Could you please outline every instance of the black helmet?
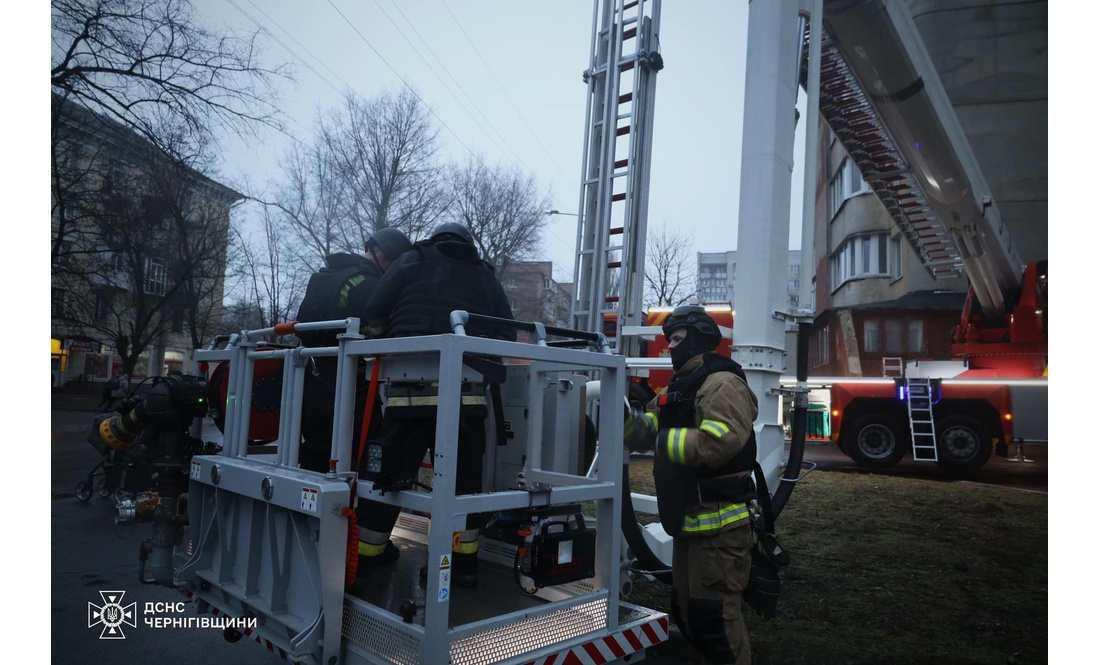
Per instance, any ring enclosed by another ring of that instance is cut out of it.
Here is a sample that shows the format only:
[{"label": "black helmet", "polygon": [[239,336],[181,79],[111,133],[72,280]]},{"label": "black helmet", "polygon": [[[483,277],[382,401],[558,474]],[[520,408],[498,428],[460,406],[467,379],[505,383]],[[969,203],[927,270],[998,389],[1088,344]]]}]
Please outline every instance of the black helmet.
[{"label": "black helmet", "polygon": [[667,342],[675,330],[683,328],[689,328],[695,330],[700,336],[711,339],[715,345],[721,342],[721,334],[718,325],[710,315],[706,313],[705,308],[699,305],[682,305],[677,307],[668,315],[662,327],[664,335]]},{"label": "black helmet", "polygon": [[392,262],[412,247],[411,243],[403,232],[393,227],[384,227],[373,234],[366,243],[366,251],[376,248]]},{"label": "black helmet", "polygon": [[468,228],[464,225],[454,222],[446,222],[439,225],[432,233],[430,240],[437,240],[446,235],[452,235],[456,236],[463,241],[472,245],[475,244],[472,236]]}]

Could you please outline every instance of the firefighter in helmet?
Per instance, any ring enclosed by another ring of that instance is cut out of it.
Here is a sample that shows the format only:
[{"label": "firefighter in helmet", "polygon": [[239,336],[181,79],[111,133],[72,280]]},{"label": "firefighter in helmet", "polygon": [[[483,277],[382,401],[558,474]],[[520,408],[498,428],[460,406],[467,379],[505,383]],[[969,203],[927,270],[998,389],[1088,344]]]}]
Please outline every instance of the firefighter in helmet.
[{"label": "firefighter in helmet", "polygon": [[[388,271],[369,300],[365,313],[369,335],[376,337],[398,337],[452,333],[449,315],[454,309],[510,320],[514,318],[507,298],[491,264],[481,259],[470,231],[464,225],[450,222],[439,225],[428,239],[416,243]],[[393,381],[388,383],[384,426],[376,440],[381,450],[381,474],[396,481],[415,476],[426,450],[434,450],[438,388],[434,385]],[[486,446],[487,384],[463,383],[459,430],[456,488],[458,496],[482,492],[482,458]],[[368,571],[398,559],[399,551],[389,538],[400,512],[396,506],[373,504],[369,516],[360,522],[360,566]],[[452,581],[459,586],[476,586],[478,575],[478,537],[487,515],[468,515],[466,529],[454,533],[452,557]],[[468,335],[516,341],[516,330],[510,327],[472,321],[465,327]]]},{"label": "firefighter in helmet", "polygon": [[756,496],[751,478],[756,460],[756,444],[753,423],[758,414],[758,403],[739,364],[715,351],[721,339],[719,327],[700,305],[685,305],[673,309],[663,326],[675,373],[664,391],[648,403],[645,412],[629,411],[625,430],[627,447],[635,452],[653,449],[656,491],[662,526],[674,538],[671,612],[683,635],[712,662],[746,665],[750,662],[749,636],[741,611],[742,595],[749,581],[753,543],[751,500]]}]

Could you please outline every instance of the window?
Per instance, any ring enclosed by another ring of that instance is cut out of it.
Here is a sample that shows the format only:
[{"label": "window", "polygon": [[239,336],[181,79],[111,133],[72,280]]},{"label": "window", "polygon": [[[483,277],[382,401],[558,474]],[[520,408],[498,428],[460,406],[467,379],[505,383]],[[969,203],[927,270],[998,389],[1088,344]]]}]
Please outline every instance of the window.
[{"label": "window", "polygon": [[811,311],[816,312],[816,277],[811,278],[811,296],[810,307]]},{"label": "window", "polygon": [[881,344],[879,326],[879,320],[867,320],[863,322],[864,353],[881,353]]},{"label": "window", "polygon": [[850,197],[871,191],[869,187],[863,180],[857,166],[846,156],[830,181],[827,192],[828,202],[829,218],[833,219],[845,201]]},{"label": "window", "polygon": [[908,324],[908,341],[907,339],[908,351],[911,354],[922,353],[926,352],[923,331],[924,330],[923,321],[919,320],[911,320]]},{"label": "window", "polygon": [[869,190],[866,184],[863,180],[858,168],[854,162],[849,159],[847,160],[847,172],[845,176],[847,188],[847,195],[850,196]]},{"label": "window", "polygon": [[850,236],[843,241],[832,257],[830,263],[831,286],[834,291],[847,281],[855,278],[872,277],[900,276],[900,270],[897,265],[900,260],[900,239],[894,252],[887,252],[888,240],[888,232],[877,232]]},{"label": "window", "polygon": [[829,348],[830,344],[829,327],[826,325],[815,333],[810,345],[808,363],[810,367],[818,367],[829,363]]},{"label": "window", "polygon": [[109,295],[106,293],[97,293],[95,297],[95,321],[100,322],[107,318],[110,311],[110,306],[111,304]]},{"label": "window", "polygon": [[788,280],[788,291],[797,291],[799,288],[799,280]]},{"label": "window", "polygon": [[885,343],[884,352],[891,354],[902,354],[905,352],[904,343],[904,321],[897,319],[889,319],[885,321]]},{"label": "window", "polygon": [[71,294],[64,289],[54,288],[51,293],[52,299],[52,316],[54,319],[63,320],[71,317]]},{"label": "window", "polygon": [[71,170],[77,170],[81,168],[84,156],[82,150],[79,146],[73,145],[69,148],[69,152],[67,156],[67,167]]},{"label": "window", "polygon": [[55,266],[62,267],[68,267],[73,265],[73,258],[75,246],[75,242],[68,237],[64,237],[57,243],[58,249],[57,254],[54,259]]},{"label": "window", "polygon": [[796,275],[800,273],[800,265],[798,264],[792,264],[790,267],[790,273]]},{"label": "window", "polygon": [[177,307],[172,310],[171,327],[171,332],[176,333],[183,333],[184,317],[184,312],[182,308]]},{"label": "window", "polygon": [[544,281],[544,288],[549,290],[553,288],[553,283],[551,278],[545,278]]},{"label": "window", "polygon": [[153,295],[164,296],[167,290],[167,270],[164,261],[157,259],[147,258],[145,262],[144,285],[144,293]]},{"label": "window", "polygon": [[844,200],[842,170],[836,174],[830,182],[827,193],[829,217],[830,220],[834,218],[839,210]]},{"label": "window", "polygon": [[891,251],[892,263],[890,273],[895,280],[902,278],[902,253],[901,236],[899,235],[891,240]]}]

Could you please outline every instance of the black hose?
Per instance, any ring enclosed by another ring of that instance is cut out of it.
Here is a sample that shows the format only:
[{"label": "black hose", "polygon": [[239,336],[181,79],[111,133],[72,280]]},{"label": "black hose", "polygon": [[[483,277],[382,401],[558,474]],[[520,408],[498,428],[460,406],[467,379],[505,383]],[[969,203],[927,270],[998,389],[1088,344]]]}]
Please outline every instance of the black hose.
[{"label": "black hose", "polygon": [[623,467],[621,523],[621,529],[629,547],[637,560],[636,572],[653,576],[657,580],[668,585],[672,585],[672,575],[667,564],[663,562],[652,552],[642,533],[633,508],[629,483],[629,459]]},{"label": "black hose", "polygon": [[[805,439],[808,405],[808,395],[804,393],[796,393],[792,424],[792,443],[787,465],[781,478],[791,481],[799,478],[805,449]],[[805,385],[808,374],[808,354],[811,323],[801,321],[798,325],[796,363],[796,378],[799,384]],[[793,491],[795,483],[781,480],[772,497],[772,520],[778,517]]]}]

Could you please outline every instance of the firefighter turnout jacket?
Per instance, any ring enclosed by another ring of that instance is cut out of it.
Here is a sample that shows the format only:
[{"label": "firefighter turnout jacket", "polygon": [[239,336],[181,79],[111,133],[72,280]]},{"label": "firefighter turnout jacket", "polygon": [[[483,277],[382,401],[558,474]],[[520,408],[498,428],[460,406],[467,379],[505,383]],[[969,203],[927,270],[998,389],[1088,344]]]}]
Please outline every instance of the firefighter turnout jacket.
[{"label": "firefighter turnout jacket", "polygon": [[[756,457],[756,444],[753,423],[758,414],[758,400],[746,383],[740,365],[728,358],[715,353],[705,353],[690,359],[674,376],[667,388],[649,402],[646,413],[627,419],[628,446],[636,450],[640,446],[654,448],[658,504],[666,531],[675,536],[709,536],[751,524],[751,510],[747,502],[753,495],[751,479]],[[675,513],[678,524],[667,524],[669,512]]]}]

